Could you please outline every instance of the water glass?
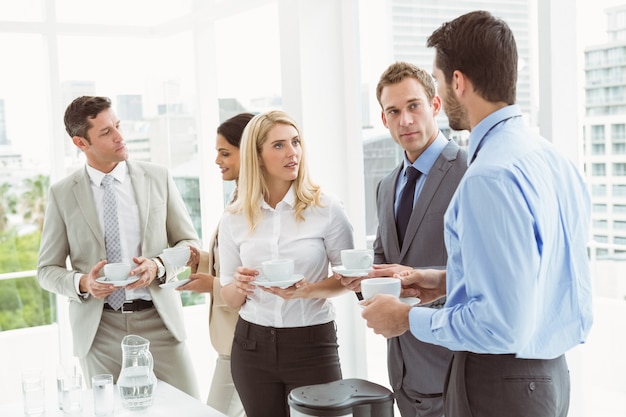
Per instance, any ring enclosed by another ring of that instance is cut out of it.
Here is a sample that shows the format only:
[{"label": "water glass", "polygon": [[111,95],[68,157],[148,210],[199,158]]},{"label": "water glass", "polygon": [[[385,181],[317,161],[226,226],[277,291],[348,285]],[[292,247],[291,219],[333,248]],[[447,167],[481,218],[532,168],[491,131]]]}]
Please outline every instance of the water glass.
[{"label": "water glass", "polygon": [[110,374],[100,374],[92,377],[92,385],[94,404],[94,412],[96,417],[104,417],[113,416],[114,408],[114,399],[113,376]]},{"label": "water glass", "polygon": [[45,414],[45,382],[42,369],[23,370],[21,377],[22,377],[22,385],[24,405],[24,412],[26,416],[41,416]]},{"label": "water glass", "polygon": [[64,416],[80,416],[82,413],[82,376],[76,372],[75,374],[66,376],[63,380],[63,399],[62,404]]}]

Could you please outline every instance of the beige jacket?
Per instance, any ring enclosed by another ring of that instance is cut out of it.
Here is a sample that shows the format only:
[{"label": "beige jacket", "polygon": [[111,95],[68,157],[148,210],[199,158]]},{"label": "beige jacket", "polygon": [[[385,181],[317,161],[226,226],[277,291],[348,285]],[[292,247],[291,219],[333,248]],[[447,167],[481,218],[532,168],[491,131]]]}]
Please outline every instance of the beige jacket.
[{"label": "beige jacket", "polygon": [[[40,285],[46,290],[66,296],[69,300],[69,315],[73,336],[74,355],[84,357],[90,349],[100,323],[104,300],[89,296],[84,298],[77,294],[74,285],[74,276],[76,272],[87,274],[95,264],[106,257],[104,238],[96,210],[89,175],[84,167],[51,186],[41,240],[37,274]],[[141,232],[141,255],[148,258],[158,256],[164,248],[177,245],[191,245],[199,247],[200,243],[184,203],[172,178],[166,168],[138,161],[127,161],[128,169],[138,206]],[[156,308],[169,332],[179,341],[185,340],[186,336],[181,299],[177,292],[159,289],[157,279],[148,288]],[[71,270],[65,266],[68,256],[71,264]]]},{"label": "beige jacket", "polygon": [[219,277],[219,261],[217,239],[218,230],[216,230],[212,237],[208,251],[201,251],[198,268],[198,272],[208,273],[215,277],[213,284],[213,290],[210,298],[209,315],[209,330],[212,345],[219,355],[230,356],[233,340],[234,331],[238,318],[238,309],[229,307],[223,300],[221,296],[221,288]]}]

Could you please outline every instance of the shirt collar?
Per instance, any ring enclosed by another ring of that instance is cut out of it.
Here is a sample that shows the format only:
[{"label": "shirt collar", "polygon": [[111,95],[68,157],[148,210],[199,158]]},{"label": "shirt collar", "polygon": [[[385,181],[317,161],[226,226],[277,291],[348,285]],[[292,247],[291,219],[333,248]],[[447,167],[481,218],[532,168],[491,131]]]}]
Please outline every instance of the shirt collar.
[{"label": "shirt collar", "polygon": [[406,157],[406,151],[404,154],[404,163],[403,172],[406,172],[406,167],[412,166],[424,175],[428,175],[429,171],[434,165],[439,156],[448,143],[448,141],[440,131],[435,139],[416,160],[412,165]]},{"label": "shirt collar", "polygon": [[105,175],[112,175],[115,179],[121,183],[123,183],[127,177],[128,169],[126,161],[120,161],[112,171],[107,174],[100,171],[94,168],[87,164],[86,167],[89,176],[92,182],[98,186],[100,186]]},{"label": "shirt collar", "polygon": [[[292,183],[289,189],[286,194],[283,198],[276,206],[277,210],[281,205],[286,205],[290,208],[294,208],[296,199],[294,182]],[[272,209],[270,205],[263,199],[262,198],[261,204],[262,209]]]},{"label": "shirt collar", "polygon": [[484,139],[490,131],[493,128],[498,124],[509,118],[522,116],[521,108],[515,104],[513,105],[509,105],[498,110],[490,114],[478,123],[472,130],[469,137],[468,166],[473,160]]}]

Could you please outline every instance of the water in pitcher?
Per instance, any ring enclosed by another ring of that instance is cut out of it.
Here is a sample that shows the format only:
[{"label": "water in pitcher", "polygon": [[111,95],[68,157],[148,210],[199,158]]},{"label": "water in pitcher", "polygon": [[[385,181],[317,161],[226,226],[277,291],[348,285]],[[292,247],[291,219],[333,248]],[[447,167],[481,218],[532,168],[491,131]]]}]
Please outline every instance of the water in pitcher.
[{"label": "water in pitcher", "polygon": [[150,407],[153,401],[153,393],[155,385],[155,380],[151,377],[149,368],[143,366],[129,368],[123,369],[118,382],[119,391],[122,404],[126,409],[135,410],[144,409]]}]

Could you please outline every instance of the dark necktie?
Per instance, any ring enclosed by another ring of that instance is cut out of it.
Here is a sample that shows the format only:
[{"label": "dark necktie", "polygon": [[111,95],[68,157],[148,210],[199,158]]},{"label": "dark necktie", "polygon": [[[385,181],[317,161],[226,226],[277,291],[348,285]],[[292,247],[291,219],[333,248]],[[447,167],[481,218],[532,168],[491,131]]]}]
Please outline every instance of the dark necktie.
[{"label": "dark necktie", "polygon": [[410,165],[406,170],[407,181],[401,193],[397,211],[396,222],[400,248],[402,246],[406,231],[413,208],[413,203],[416,185],[416,182],[420,175],[419,171]]},{"label": "dark necktie", "polygon": [[[119,225],[117,211],[117,197],[113,187],[114,177],[110,175],[105,175],[101,184],[104,190],[103,203],[103,212],[105,236],[105,245],[107,257],[107,263],[118,263],[122,261],[121,250],[121,244],[119,232]],[[124,288],[119,288],[107,297],[106,302],[117,311],[125,301],[125,292]]]}]

